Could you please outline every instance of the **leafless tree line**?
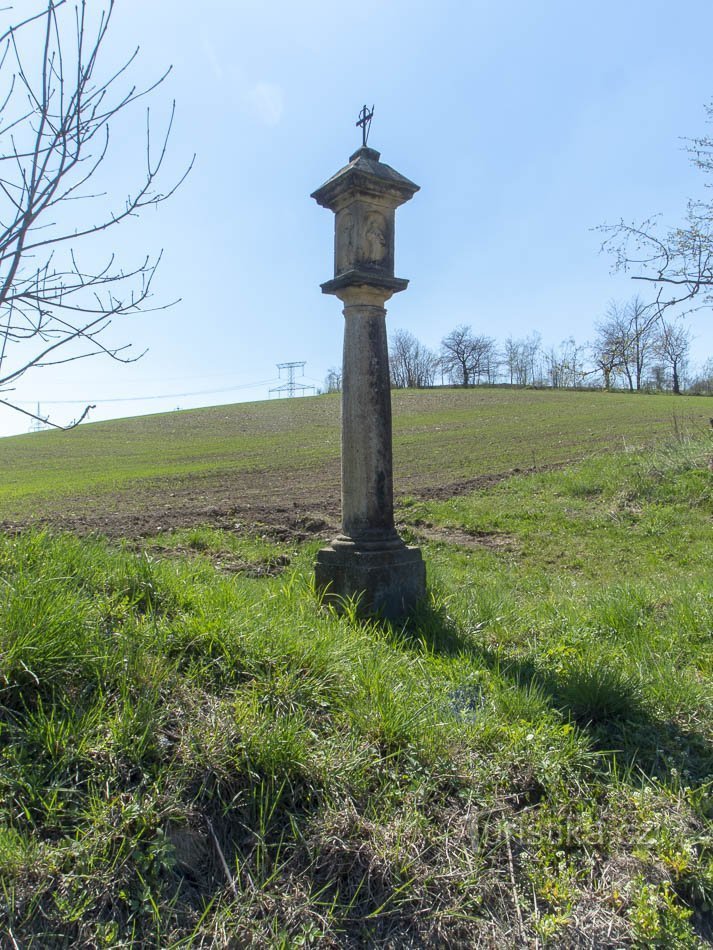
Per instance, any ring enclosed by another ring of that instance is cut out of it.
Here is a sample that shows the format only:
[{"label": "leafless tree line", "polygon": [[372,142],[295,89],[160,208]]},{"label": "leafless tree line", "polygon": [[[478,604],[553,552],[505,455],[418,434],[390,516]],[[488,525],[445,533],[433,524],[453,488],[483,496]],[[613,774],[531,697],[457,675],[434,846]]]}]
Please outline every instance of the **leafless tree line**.
[{"label": "leafless tree line", "polygon": [[[559,388],[597,387],[613,389],[669,391],[678,394],[686,389],[707,392],[706,378],[710,377],[713,390],[713,361],[708,361],[694,377],[689,366],[690,331],[682,319],[671,318],[655,302],[647,303],[637,296],[626,303],[611,302],[603,318],[596,324],[594,338],[586,343],[579,343],[571,336],[556,346],[545,346],[538,332],[520,339],[509,337],[501,345],[491,336],[475,333],[470,326],[460,325],[443,337],[438,351],[431,349],[406,330],[396,330],[391,336],[389,354],[392,386],[396,388],[420,388],[444,385],[467,387],[486,384],[502,384]],[[325,383],[327,392],[340,391],[341,372],[331,369]]]},{"label": "leafless tree line", "polygon": [[604,387],[609,389],[618,384],[633,391],[645,388],[670,389],[676,394],[680,394],[688,365],[688,357],[690,349],[690,331],[682,321],[668,318],[656,302],[647,304],[637,295],[624,306],[614,302],[610,303],[605,317],[597,324],[595,340],[592,349],[593,361],[602,378]]}]

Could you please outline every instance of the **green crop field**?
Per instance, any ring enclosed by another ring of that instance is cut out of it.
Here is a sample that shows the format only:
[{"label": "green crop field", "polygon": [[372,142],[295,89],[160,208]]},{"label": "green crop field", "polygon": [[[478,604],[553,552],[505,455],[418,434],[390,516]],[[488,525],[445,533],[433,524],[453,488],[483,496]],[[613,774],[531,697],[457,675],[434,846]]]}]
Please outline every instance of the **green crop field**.
[{"label": "green crop field", "polygon": [[[339,399],[333,396],[217,407],[86,425],[70,432],[49,431],[0,440],[0,521],[43,515],[87,514],[90,527],[110,511],[118,525],[113,534],[132,533],[122,514],[176,508],[162,517],[170,523],[189,523],[206,517],[211,508],[223,512],[247,499],[270,522],[270,510],[294,503],[299,509],[314,510],[326,498],[333,501],[330,522],[338,499],[339,437]],[[645,396],[617,393],[516,390],[501,387],[466,390],[398,391],[394,393],[394,459],[396,492],[401,495],[450,486],[474,478],[572,461],[606,449],[642,446],[681,430],[691,434],[708,427],[711,401],[696,397]],[[204,500],[194,511],[195,498]]]},{"label": "green crop field", "polygon": [[177,413],[3,440],[0,551],[0,946],[16,948],[370,947],[697,948],[713,945],[713,434],[708,399],[485,390],[395,394],[396,473],[402,532],[424,550],[429,594],[405,625],[359,620],[351,603],[339,614],[320,605],[311,580],[318,539],[307,530],[278,531],[292,517],[335,512],[324,500],[338,478],[338,400],[328,397]]}]

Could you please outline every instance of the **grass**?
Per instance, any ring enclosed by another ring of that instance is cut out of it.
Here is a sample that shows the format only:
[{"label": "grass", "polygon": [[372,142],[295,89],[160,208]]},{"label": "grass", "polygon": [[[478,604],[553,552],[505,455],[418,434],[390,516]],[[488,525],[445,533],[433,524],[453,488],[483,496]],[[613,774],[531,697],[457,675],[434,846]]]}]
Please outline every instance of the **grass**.
[{"label": "grass", "polygon": [[[266,477],[279,471],[279,481],[270,480],[269,495],[289,499],[295,489],[307,482],[331,487],[338,482],[339,442],[339,396],[320,397],[225,406],[85,425],[71,432],[42,432],[0,440],[0,519],[22,518],[45,510],[52,514],[93,504],[101,510],[117,506],[132,510],[139,504],[151,509],[161,508],[172,490],[186,486],[196,495],[213,488],[219,493],[238,478],[234,494],[255,492]],[[409,494],[422,486],[433,487],[488,474],[570,461],[607,448],[649,444],[671,431],[673,421],[694,431],[708,425],[708,401],[696,397],[643,396],[618,393],[518,390],[503,388],[480,388],[471,390],[401,391],[394,392],[394,443],[396,488]]]},{"label": "grass", "polygon": [[449,501],[407,501],[400,514],[427,555],[430,598],[403,629],[321,610],[310,585],[315,545],[201,527],[168,533],[137,548],[36,531],[0,536],[0,927],[10,944],[23,947],[392,946],[700,947],[713,942],[713,648],[711,439],[704,436],[641,452],[599,455],[570,468],[518,477]]}]

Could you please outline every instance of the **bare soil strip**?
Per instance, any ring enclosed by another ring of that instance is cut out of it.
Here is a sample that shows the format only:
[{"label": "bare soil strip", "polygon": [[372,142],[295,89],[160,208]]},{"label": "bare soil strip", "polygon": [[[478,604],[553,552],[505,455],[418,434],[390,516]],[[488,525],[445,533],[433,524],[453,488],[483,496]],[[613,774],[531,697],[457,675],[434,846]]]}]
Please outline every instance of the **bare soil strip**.
[{"label": "bare soil strip", "polygon": [[[339,473],[331,466],[313,473],[287,472],[236,473],[228,477],[205,476],[135,483],[129,490],[97,496],[79,495],[63,501],[61,509],[48,503],[38,508],[29,518],[0,521],[0,529],[12,532],[31,526],[46,526],[79,534],[97,533],[112,538],[137,539],[183,528],[204,525],[249,534],[258,530],[277,540],[300,540],[331,537],[339,527],[340,518]],[[424,500],[439,500],[491,488],[509,478],[567,464],[526,469],[517,468],[444,484],[432,484],[426,477],[409,480],[409,496]],[[417,531],[428,537],[429,527],[416,525]],[[471,538],[453,542],[472,546],[475,538]]]}]

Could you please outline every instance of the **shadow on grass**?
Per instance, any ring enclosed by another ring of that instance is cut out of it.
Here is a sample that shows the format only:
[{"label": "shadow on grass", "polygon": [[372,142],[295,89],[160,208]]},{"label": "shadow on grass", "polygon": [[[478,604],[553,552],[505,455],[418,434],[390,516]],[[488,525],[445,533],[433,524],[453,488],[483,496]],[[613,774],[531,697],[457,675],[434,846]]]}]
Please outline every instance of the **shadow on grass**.
[{"label": "shadow on grass", "polygon": [[422,603],[402,629],[391,628],[396,641],[409,650],[424,650],[441,655],[471,657],[504,680],[519,688],[537,687],[552,705],[587,734],[594,749],[604,753],[614,753],[635,771],[640,771],[649,777],[664,779],[674,768],[683,779],[696,784],[711,780],[713,773],[713,745],[696,730],[683,728],[674,721],[656,716],[649,707],[641,683],[613,660],[599,656],[591,658],[584,656],[574,658],[562,669],[554,670],[538,663],[531,657],[513,656],[478,642],[475,636],[463,634],[444,610]]}]

